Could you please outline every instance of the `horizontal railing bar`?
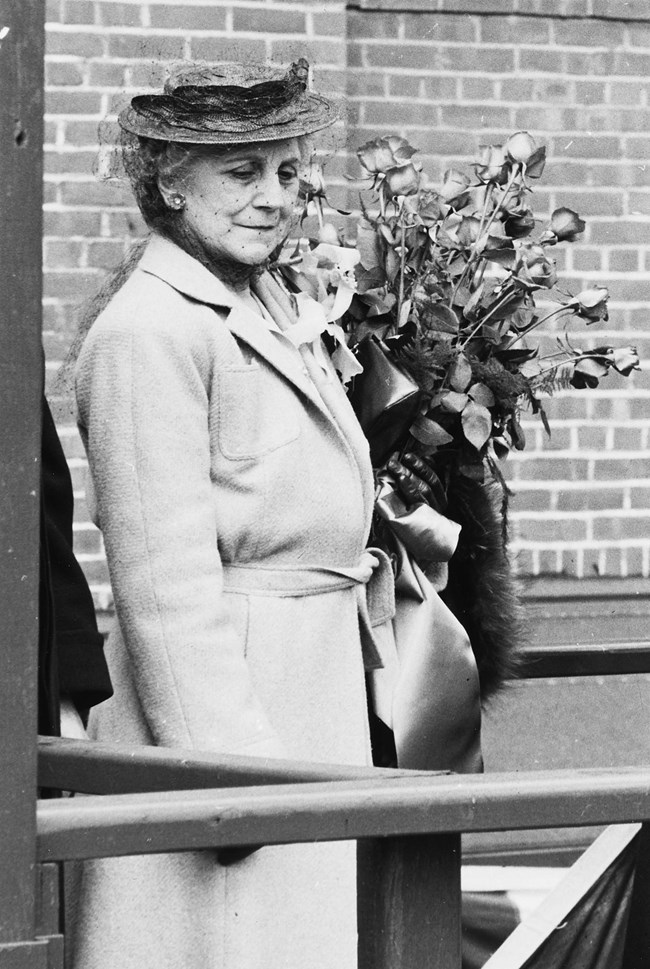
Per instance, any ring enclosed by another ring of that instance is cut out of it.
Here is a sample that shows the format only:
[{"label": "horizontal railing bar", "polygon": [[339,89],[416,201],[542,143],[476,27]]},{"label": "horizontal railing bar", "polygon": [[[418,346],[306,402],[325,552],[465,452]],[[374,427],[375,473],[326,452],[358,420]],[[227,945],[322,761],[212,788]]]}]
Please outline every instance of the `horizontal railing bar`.
[{"label": "horizontal railing bar", "polygon": [[557,608],[559,603],[569,603],[576,601],[589,604],[592,611],[597,611],[601,602],[609,600],[643,602],[650,597],[650,591],[646,577],[627,577],[601,576],[588,579],[557,575],[530,577],[523,580],[521,592],[524,603],[546,603],[551,608]]},{"label": "horizontal railing bar", "polygon": [[522,647],[518,654],[522,664],[516,674],[524,679],[535,678],[637,674],[650,673],[650,642],[644,641],[609,643],[601,645],[559,645]]},{"label": "horizontal railing bar", "polygon": [[479,775],[435,775],[235,789],[99,796],[41,801],[38,807],[38,857],[42,861],[201,849],[230,846],[340,840],[401,835],[584,826],[650,820],[650,768],[621,768],[606,770],[571,770]]},{"label": "horizontal railing bar", "polygon": [[42,787],[93,794],[118,794],[209,788],[247,787],[259,785],[365,779],[373,779],[379,776],[421,776],[421,772],[358,766],[324,764],[267,758],[231,756],[221,753],[140,746],[139,747],[60,738],[40,737],[38,747],[38,785]]}]

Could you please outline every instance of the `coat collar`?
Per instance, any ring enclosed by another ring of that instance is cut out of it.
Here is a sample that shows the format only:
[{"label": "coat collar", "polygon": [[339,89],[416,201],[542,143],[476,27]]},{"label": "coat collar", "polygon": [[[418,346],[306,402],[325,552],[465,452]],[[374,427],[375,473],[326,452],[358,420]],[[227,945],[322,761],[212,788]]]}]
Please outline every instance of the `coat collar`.
[{"label": "coat collar", "polygon": [[139,264],[140,269],[159,278],[183,294],[196,301],[225,308],[232,308],[237,302],[236,294],[196,259],[172,242],[157,233],[152,233]]},{"label": "coat collar", "polygon": [[326,416],[332,421],[332,416],[305,370],[300,354],[292,344],[280,334],[271,330],[260,317],[246,306],[234,292],[197,260],[166,238],[154,233],[150,238],[139,264],[141,270],[157,277],[182,294],[197,302],[227,310],[224,322],[232,334],[249,346],[292,383]]}]

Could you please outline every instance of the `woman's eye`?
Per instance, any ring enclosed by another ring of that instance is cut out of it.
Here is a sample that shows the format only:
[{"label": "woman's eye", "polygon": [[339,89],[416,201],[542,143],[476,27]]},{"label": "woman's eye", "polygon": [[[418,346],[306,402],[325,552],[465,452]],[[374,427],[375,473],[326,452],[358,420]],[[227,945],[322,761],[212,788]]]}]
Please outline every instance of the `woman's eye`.
[{"label": "woman's eye", "polygon": [[291,167],[286,169],[280,169],[279,173],[279,177],[281,181],[285,182],[289,182],[297,178],[297,171]]},{"label": "woman's eye", "polygon": [[230,175],[233,177],[240,180],[249,180],[255,177],[256,171],[250,168],[241,168],[230,171]]}]

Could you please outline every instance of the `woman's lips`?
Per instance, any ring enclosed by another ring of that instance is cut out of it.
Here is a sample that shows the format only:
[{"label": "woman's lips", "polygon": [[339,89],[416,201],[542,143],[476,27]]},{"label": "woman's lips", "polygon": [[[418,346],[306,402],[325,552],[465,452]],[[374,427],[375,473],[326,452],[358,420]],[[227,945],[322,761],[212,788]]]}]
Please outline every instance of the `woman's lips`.
[{"label": "woman's lips", "polygon": [[243,225],[240,227],[247,229],[255,231],[274,231],[278,229],[277,223],[272,225]]}]

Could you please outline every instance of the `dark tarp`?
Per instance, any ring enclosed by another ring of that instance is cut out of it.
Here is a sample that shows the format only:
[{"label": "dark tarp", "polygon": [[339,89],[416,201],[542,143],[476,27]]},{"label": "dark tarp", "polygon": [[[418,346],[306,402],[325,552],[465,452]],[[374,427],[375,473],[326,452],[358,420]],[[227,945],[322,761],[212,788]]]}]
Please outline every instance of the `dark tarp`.
[{"label": "dark tarp", "polygon": [[573,910],[562,924],[558,926],[532,957],[522,965],[522,969],[621,969],[625,938],[638,844],[635,839],[597,881]]},{"label": "dark tarp", "polygon": [[[517,930],[521,942],[513,947],[515,938],[509,941],[508,958],[495,955],[494,969],[507,965],[508,969],[633,969],[650,969],[647,946],[640,945],[638,954],[630,961],[630,945],[626,946],[626,935],[631,908],[639,908],[640,900],[647,908],[647,894],[638,891],[645,869],[645,852],[641,849],[650,836],[644,829],[642,842],[639,835],[628,842],[615,859],[595,880],[585,879],[584,891],[577,902],[558,925],[549,924],[543,902],[540,908],[527,917]],[[463,896],[463,969],[481,969],[514,929],[513,921],[518,921],[516,908],[504,892]],[[646,916],[634,917],[635,930],[638,936],[639,926],[648,935],[649,909]],[[557,893],[560,898],[566,889],[561,881],[551,894]],[[634,891],[637,860],[639,864],[639,884]],[[535,936],[541,940],[534,949]],[[590,851],[598,849],[596,842]]]}]

